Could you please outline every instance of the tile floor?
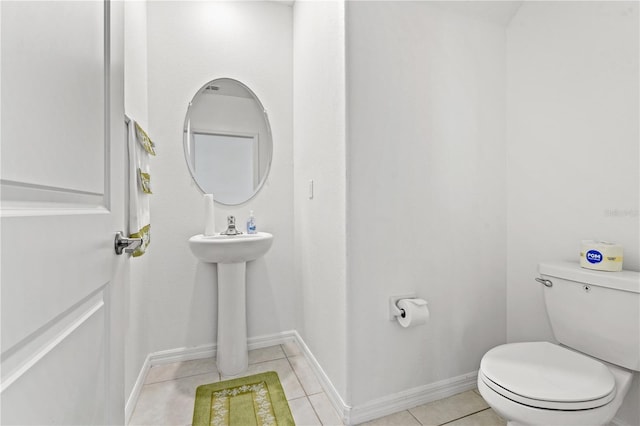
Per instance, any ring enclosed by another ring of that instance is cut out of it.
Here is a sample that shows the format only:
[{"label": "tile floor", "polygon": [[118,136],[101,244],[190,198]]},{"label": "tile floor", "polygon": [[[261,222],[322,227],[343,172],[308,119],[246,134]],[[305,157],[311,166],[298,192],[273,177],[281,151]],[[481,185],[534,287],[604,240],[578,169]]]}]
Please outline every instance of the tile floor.
[{"label": "tile floor", "polygon": [[[214,358],[203,359],[153,366],[149,371],[130,421],[129,425],[191,425],[195,391],[200,385],[228,379],[217,372]],[[249,375],[268,371],[276,371],[283,386],[291,410],[297,426],[334,425],[342,425],[340,418],[333,408],[307,361],[294,343],[288,343],[250,351],[249,356],[249,368],[245,375]],[[413,425],[490,426],[506,425],[505,421],[498,417],[488,406],[476,391],[468,391],[442,400],[433,402],[365,423],[371,426],[409,426]]]}]

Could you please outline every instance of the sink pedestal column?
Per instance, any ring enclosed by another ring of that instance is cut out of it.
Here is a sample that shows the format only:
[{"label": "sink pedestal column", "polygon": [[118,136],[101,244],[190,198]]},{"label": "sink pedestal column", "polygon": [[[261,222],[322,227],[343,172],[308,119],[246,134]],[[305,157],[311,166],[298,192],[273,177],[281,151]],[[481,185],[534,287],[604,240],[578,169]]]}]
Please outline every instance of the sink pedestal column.
[{"label": "sink pedestal column", "polygon": [[217,345],[217,366],[220,373],[225,376],[237,375],[243,373],[248,367],[247,327],[246,312],[246,261],[236,263],[218,263],[218,322]]}]

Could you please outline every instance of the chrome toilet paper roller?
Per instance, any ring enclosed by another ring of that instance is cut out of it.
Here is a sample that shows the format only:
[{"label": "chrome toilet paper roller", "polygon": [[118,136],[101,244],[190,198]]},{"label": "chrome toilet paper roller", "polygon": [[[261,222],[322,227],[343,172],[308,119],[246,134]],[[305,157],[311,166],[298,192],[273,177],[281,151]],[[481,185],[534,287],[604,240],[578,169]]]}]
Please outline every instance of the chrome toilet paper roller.
[{"label": "chrome toilet paper roller", "polygon": [[399,300],[392,307],[394,317],[402,327],[406,328],[424,324],[428,321],[430,314],[427,306],[428,304],[426,300],[418,298],[404,298]]}]

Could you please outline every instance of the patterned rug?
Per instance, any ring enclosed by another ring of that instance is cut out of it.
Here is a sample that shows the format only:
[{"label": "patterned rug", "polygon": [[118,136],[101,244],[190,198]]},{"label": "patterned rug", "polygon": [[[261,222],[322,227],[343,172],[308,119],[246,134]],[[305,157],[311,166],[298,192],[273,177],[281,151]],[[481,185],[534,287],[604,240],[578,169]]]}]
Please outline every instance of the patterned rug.
[{"label": "patterned rug", "polygon": [[273,371],[197,387],[193,419],[193,426],[213,425],[218,426],[295,426],[293,418],[277,373]]}]

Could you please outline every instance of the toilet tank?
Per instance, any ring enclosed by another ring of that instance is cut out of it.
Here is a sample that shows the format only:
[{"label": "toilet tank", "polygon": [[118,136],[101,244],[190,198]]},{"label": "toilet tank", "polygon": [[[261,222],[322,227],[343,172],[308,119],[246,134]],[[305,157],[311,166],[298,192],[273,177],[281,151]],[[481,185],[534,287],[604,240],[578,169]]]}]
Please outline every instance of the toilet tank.
[{"label": "toilet tank", "polygon": [[559,343],[610,363],[640,372],[640,273],[632,271],[608,272],[590,270],[581,268],[577,262],[550,262],[539,264],[539,272],[542,278],[551,281],[552,287],[543,286],[546,308],[554,334]]}]

